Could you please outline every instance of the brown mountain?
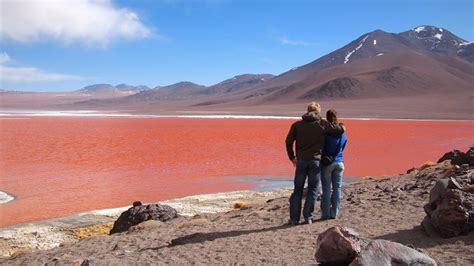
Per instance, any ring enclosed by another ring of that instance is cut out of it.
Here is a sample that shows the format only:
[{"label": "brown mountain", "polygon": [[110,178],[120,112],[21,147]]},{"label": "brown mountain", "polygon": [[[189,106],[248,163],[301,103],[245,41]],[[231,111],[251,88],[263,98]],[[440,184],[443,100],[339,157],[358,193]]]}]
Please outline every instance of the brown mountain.
[{"label": "brown mountain", "polygon": [[345,46],[306,65],[294,68],[268,81],[245,90],[220,96],[195,104],[197,106],[208,106],[212,105],[223,106],[282,104],[312,100],[330,100],[361,99],[424,95],[428,97],[441,94],[472,93],[474,88],[474,68],[471,51],[474,44],[468,42],[444,29],[428,26],[421,26],[408,31],[397,34],[377,30],[363,35]]}]

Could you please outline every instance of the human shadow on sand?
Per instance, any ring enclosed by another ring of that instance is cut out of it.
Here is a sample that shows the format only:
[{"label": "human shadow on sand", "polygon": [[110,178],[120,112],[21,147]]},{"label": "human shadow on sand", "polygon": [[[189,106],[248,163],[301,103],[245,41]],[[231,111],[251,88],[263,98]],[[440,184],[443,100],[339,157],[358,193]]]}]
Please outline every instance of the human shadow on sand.
[{"label": "human shadow on sand", "polygon": [[265,228],[248,230],[236,230],[220,232],[199,233],[195,233],[176,238],[171,240],[171,242],[167,245],[151,248],[147,248],[143,250],[156,250],[161,249],[166,247],[170,247],[188,244],[202,243],[208,241],[212,241],[217,239],[231,237],[235,237],[248,234],[279,230],[291,227],[291,225],[284,224],[284,225],[277,226]]}]

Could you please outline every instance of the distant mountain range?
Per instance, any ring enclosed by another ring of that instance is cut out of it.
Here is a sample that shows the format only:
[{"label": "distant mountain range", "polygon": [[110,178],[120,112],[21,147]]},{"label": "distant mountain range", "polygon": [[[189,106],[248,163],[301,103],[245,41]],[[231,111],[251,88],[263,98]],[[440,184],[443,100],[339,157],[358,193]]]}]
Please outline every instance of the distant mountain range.
[{"label": "distant mountain range", "polygon": [[379,29],[365,34],[344,46],[305,65],[293,68],[277,76],[269,74],[248,74],[236,76],[211,86],[203,86],[188,81],[151,89],[145,86],[99,84],[86,87],[76,92],[89,95],[89,97],[75,102],[69,108],[130,110],[150,112],[169,110],[175,110],[177,106],[184,109],[209,111],[230,109],[245,106],[252,108],[259,106],[278,106],[315,100],[322,101],[349,101],[382,102],[382,99],[403,98],[407,105],[414,105],[413,109],[422,108],[423,104],[416,104],[413,100],[415,96],[427,101],[435,98],[440,101],[447,96],[459,95],[459,99],[471,98],[474,91],[474,44],[455,35],[446,29],[425,25],[400,33],[389,33]]},{"label": "distant mountain range", "polygon": [[95,85],[90,85],[83,88],[77,91],[78,92],[82,93],[99,94],[133,94],[150,89],[149,87],[142,85],[138,86],[134,86],[126,84],[121,84],[114,86],[110,84],[93,84]]}]

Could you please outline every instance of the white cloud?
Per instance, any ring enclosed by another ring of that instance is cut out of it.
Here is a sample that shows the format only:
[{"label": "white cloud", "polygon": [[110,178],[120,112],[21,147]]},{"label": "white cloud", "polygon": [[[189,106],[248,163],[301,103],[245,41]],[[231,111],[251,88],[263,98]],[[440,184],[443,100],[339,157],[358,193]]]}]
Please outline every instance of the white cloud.
[{"label": "white cloud", "polygon": [[81,79],[81,77],[73,75],[54,73],[42,70],[32,67],[27,67],[7,66],[4,64],[10,61],[10,56],[6,53],[0,53],[0,81],[15,82],[29,82],[52,81],[77,80]]},{"label": "white cloud", "polygon": [[4,63],[9,61],[10,59],[9,55],[7,53],[3,52],[4,53],[0,53],[0,64]]},{"label": "white cloud", "polygon": [[279,44],[285,45],[302,46],[309,46],[314,44],[307,42],[299,40],[293,40],[289,39],[286,37],[279,37],[278,40],[281,43]]},{"label": "white cloud", "polygon": [[50,0],[46,1],[36,0],[0,0],[0,12],[1,16],[0,31],[0,35],[5,38],[20,42],[31,42],[41,40],[45,38],[56,40],[66,43],[78,42],[88,45],[93,45],[98,44],[105,47],[109,42],[115,39],[130,39],[143,38],[151,36],[151,30],[144,25],[140,20],[137,14],[125,8],[119,8],[113,5],[112,0]]}]

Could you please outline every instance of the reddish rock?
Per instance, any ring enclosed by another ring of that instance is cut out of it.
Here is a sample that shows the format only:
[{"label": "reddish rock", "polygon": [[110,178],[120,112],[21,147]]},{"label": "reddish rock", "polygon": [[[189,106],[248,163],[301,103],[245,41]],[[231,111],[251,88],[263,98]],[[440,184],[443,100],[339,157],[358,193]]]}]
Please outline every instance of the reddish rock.
[{"label": "reddish rock", "polygon": [[360,240],[357,232],[351,229],[342,227],[333,227],[320,234],[317,239],[315,258],[318,263],[323,264],[341,264],[346,265],[350,263],[354,260],[361,250]]}]

